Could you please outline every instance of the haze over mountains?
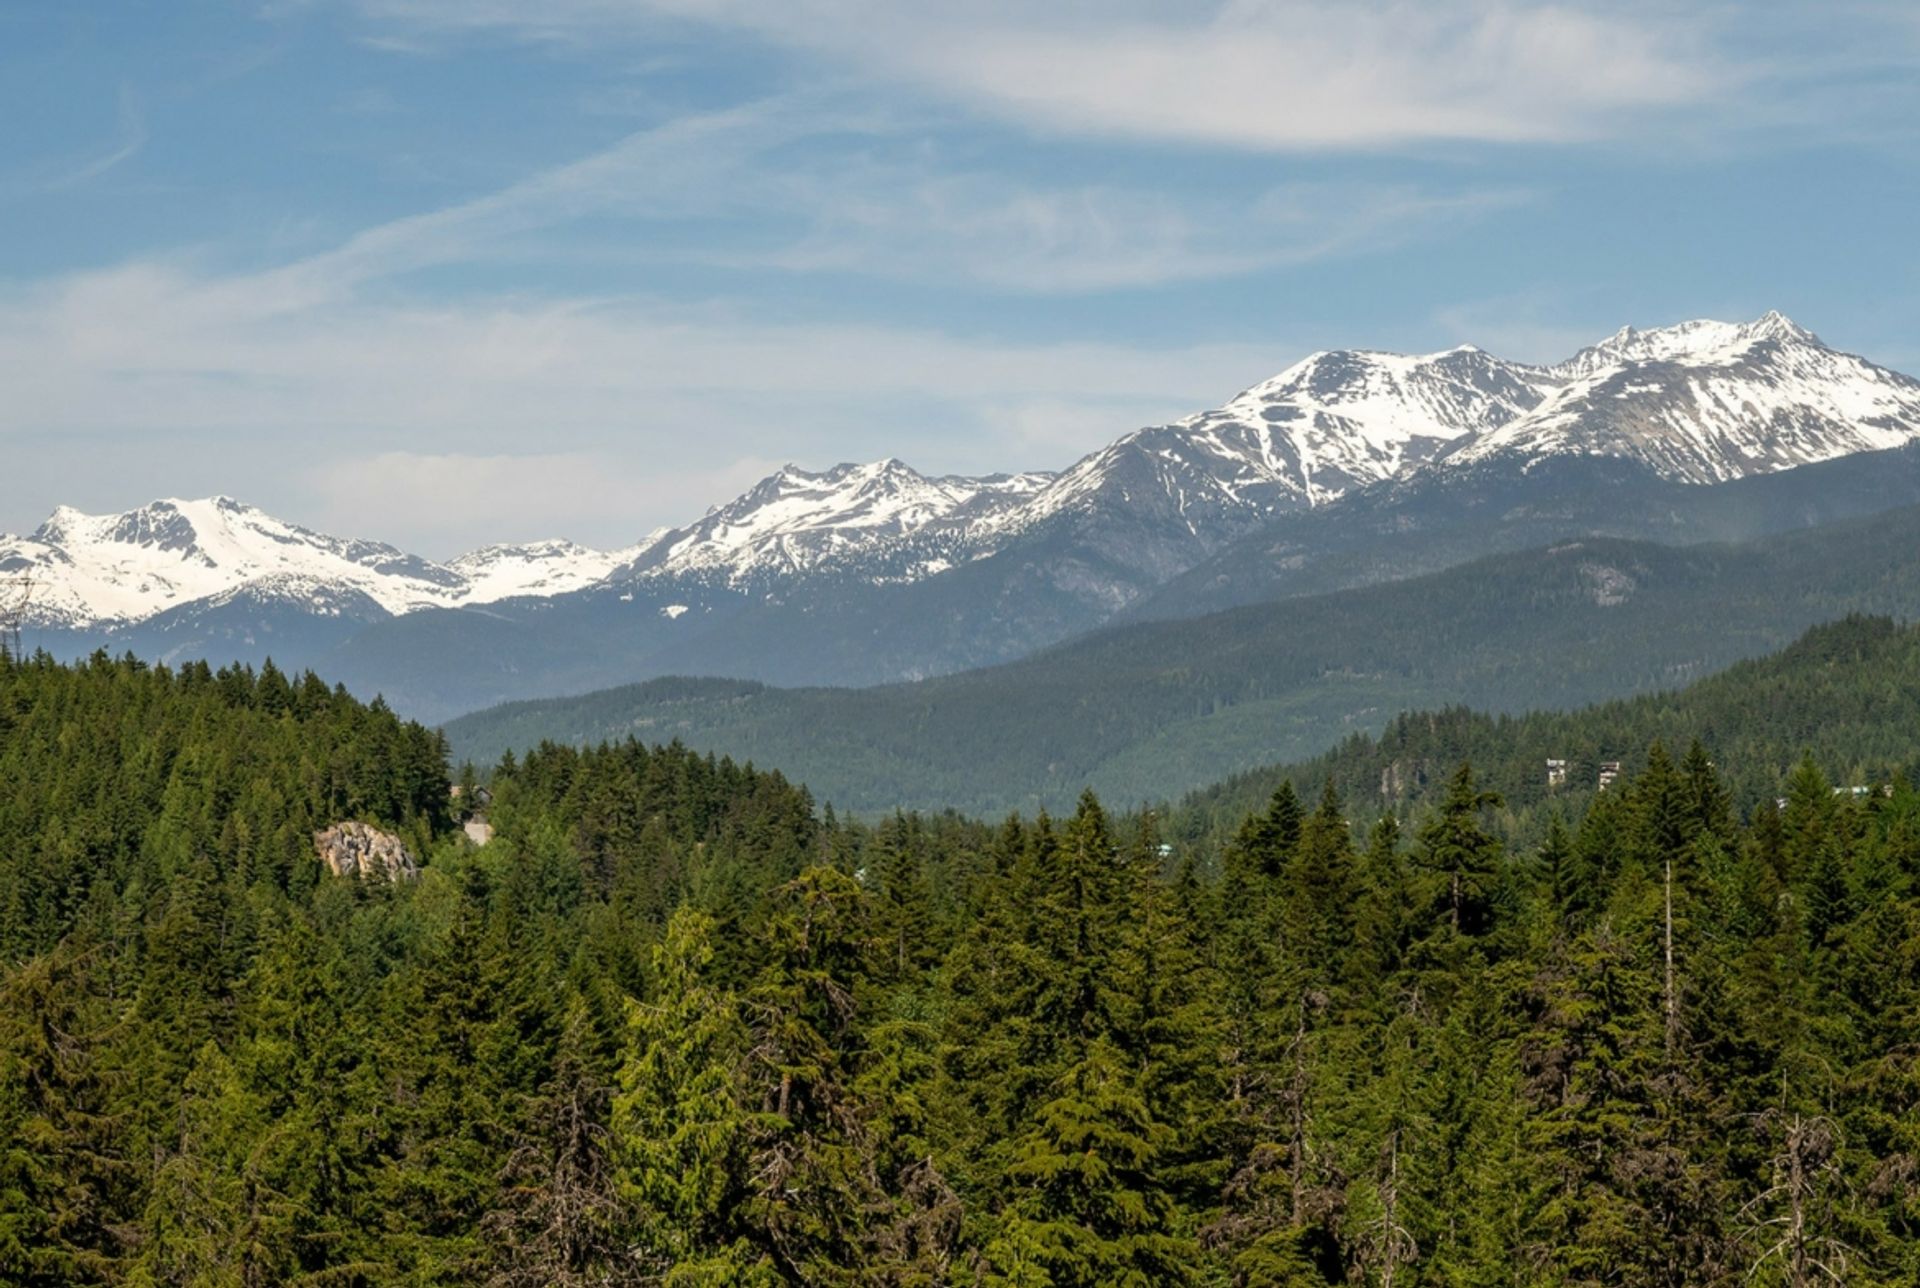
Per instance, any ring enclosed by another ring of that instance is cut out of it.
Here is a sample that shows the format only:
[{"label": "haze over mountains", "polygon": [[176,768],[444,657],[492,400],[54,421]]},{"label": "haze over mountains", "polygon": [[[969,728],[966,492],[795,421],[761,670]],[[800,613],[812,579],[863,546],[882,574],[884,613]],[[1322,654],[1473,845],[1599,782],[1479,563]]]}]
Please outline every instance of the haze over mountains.
[{"label": "haze over mountains", "polygon": [[[1551,367],[1508,362],[1470,346],[1422,357],[1349,350],[1316,353],[1209,412],[1127,434],[1060,473],[928,478],[896,459],[813,472],[789,466],[688,526],[652,533],[622,551],[594,551],[562,541],[490,547],[441,565],[380,544],[313,533],[226,498],[158,502],[120,516],[87,516],[61,508],[33,535],[0,539],[0,572],[37,580],[28,628],[55,651],[124,646],[158,658],[206,657],[320,666],[361,693],[383,692],[403,710],[435,719],[508,698],[564,693],[667,674],[725,675],[780,683],[863,684],[921,677],[1010,660],[1125,616],[1184,616],[1244,602],[1391,579],[1566,534],[1596,532],[1671,540],[1731,539],[1905,503],[1917,474],[1904,446],[1920,436],[1920,382],[1823,345],[1812,333],[1773,312],[1751,323],[1698,322],[1617,334]],[[1766,498],[1739,489],[1786,470],[1796,478]],[[1893,451],[1883,465],[1846,472],[1852,459]]]},{"label": "haze over mountains", "polygon": [[977,816],[1069,808],[1083,787],[1127,803],[1162,801],[1258,765],[1309,758],[1355,733],[1376,731],[1404,710],[1461,703],[1498,714],[1557,709],[1679,686],[1740,660],[1778,649],[1809,627],[1859,612],[1920,620],[1920,504],[1739,543],[1677,546],[1617,538],[1582,538],[1476,560],[1435,573],[1187,618],[1107,628],[1001,666],[871,688],[775,688],[740,680],[664,678],[572,697],[503,704],[447,723],[455,757],[484,765],[545,740],[586,745],[633,736],[778,766],[841,807],[865,813],[952,807]]}]

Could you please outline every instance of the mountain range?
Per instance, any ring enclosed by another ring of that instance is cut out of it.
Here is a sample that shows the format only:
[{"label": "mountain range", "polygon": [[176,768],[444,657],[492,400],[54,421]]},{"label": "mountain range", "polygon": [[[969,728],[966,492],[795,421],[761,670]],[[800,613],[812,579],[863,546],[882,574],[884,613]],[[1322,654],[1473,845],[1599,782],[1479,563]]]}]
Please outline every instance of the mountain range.
[{"label": "mountain range", "polygon": [[503,704],[446,723],[455,758],[486,764],[544,741],[590,744],[632,736],[779,767],[840,807],[867,814],[952,807],[976,816],[1070,808],[1083,787],[1126,803],[1162,801],[1260,765],[1306,759],[1355,734],[1378,731],[1405,710],[1461,704],[1512,715],[1671,689],[1741,660],[1779,649],[1808,628],[1857,612],[1920,620],[1920,504],[1734,543],[1663,544],[1613,537],[1581,538],[1475,560],[1417,577],[1239,607],[1198,617],[1110,626],[1010,663],[922,680],[860,688],[774,687],[747,680],[663,678],[586,694]]},{"label": "mountain range", "polygon": [[[1011,660],[1113,622],[1194,615],[1241,603],[1394,579],[1559,536],[1597,533],[1668,540],[1734,539],[1917,500],[1913,455],[1896,451],[1920,436],[1920,382],[1835,349],[1776,312],[1747,323],[1697,322],[1616,334],[1553,366],[1512,363],[1470,346],[1419,357],[1348,349],[1316,353],[1210,411],[1125,435],[1060,472],[931,478],[894,459],[815,472],[788,466],[694,522],[607,552],[560,541],[494,546],[439,564],[381,544],[314,533],[227,498],[159,501],[122,515],[89,516],[62,507],[30,536],[0,538],[0,575],[34,578],[27,628],[56,653],[122,646],[152,657],[312,664],[413,714],[435,719],[504,699],[558,694],[666,674],[710,674],[788,684],[869,684],[920,678]],[[1767,500],[1740,484],[1808,473]],[[1834,469],[1871,452],[1892,462],[1852,476]]]}]

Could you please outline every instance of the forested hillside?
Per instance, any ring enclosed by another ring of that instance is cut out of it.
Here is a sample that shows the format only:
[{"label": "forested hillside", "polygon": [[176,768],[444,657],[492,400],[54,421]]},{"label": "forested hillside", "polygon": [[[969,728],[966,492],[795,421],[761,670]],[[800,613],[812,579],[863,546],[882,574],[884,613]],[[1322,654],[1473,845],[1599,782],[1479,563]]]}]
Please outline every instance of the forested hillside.
[{"label": "forested hillside", "polygon": [[[1285,780],[1311,795],[1327,783],[1368,816],[1421,808],[1443,793],[1451,768],[1468,759],[1502,796],[1501,825],[1513,835],[1537,840],[1553,814],[1578,812],[1596,792],[1602,767],[1612,762],[1637,773],[1652,742],[1702,743],[1742,813],[1775,798],[1795,766],[1809,752],[1849,790],[1920,778],[1920,629],[1884,618],[1853,617],[1813,629],[1779,654],[1744,662],[1686,687],[1571,711],[1498,717],[1459,706],[1400,714],[1378,735],[1355,735],[1333,751],[1306,762],[1251,770],[1195,794],[1181,805],[1169,827],[1187,837],[1226,836]],[[1549,781],[1548,761],[1564,762],[1563,780]]]},{"label": "forested hillside", "polygon": [[568,699],[506,705],[449,723],[455,754],[482,760],[541,741],[588,742],[634,734],[779,765],[840,806],[866,812],[912,807],[996,814],[1010,808],[1068,807],[1084,785],[1126,803],[1168,799],[1257,765],[1302,760],[1410,709],[1456,703],[1499,713],[1564,707],[1679,686],[1740,660],[1782,648],[1808,627],[1855,611],[1920,616],[1920,509],[1737,544],[1673,548],[1615,539],[1583,541],[1488,559],[1414,580],[1222,612],[1204,618],[1119,627],[1008,666],[875,689],[776,690],[738,681],[661,681]]},{"label": "forested hillside", "polygon": [[[1920,798],[1903,782],[1856,798],[1809,759],[1752,812],[1739,811],[1706,750],[1645,749],[1628,775],[1533,846],[1504,844],[1487,784],[1460,766],[1410,819],[1355,832],[1337,790],[1305,800],[1283,784],[1216,849],[1161,840],[1151,816],[1112,819],[1090,794],[1063,820],[896,816],[871,827],[837,819],[785,779],[671,747],[546,748],[496,767],[486,847],[455,832],[435,737],[304,678],[155,671],[103,660],[81,668],[0,663],[0,873],[10,898],[0,989],[0,1281],[24,1284],[1400,1284],[1911,1284],[1920,1272],[1920,1079],[1911,1044],[1920,984]],[[345,817],[392,827],[427,860],[417,878],[393,882],[329,876],[301,846],[308,828]],[[1838,676],[1900,633],[1857,622],[1820,646]],[[1913,759],[1890,742],[1852,751],[1840,741],[1831,773]],[[1758,666],[1725,678],[1777,702]]]}]

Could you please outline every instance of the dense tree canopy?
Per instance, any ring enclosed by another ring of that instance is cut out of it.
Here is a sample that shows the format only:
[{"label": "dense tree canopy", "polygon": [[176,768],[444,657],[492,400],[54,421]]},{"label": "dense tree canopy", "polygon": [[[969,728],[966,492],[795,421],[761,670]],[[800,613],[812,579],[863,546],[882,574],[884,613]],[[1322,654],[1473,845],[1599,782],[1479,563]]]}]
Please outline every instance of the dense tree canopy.
[{"label": "dense tree canopy", "polygon": [[[1530,802],[1527,827],[1477,765],[1455,762],[1403,810],[1361,809],[1328,774],[1304,796],[1284,779],[1228,827],[1165,841],[1154,816],[1110,816],[1090,794],[1065,818],[835,817],[778,775],[669,747],[542,748],[490,772],[492,842],[478,849],[458,831],[439,739],[303,676],[159,669],[101,658],[80,667],[0,662],[0,1281],[24,1284],[1372,1284],[1908,1284],[1920,1276],[1920,798],[1901,781],[1835,793],[1856,766],[1807,757],[1755,800],[1701,747],[1647,742],[1608,791]],[[314,859],[311,831],[347,818],[395,831],[425,860],[417,880],[333,878]]]}]

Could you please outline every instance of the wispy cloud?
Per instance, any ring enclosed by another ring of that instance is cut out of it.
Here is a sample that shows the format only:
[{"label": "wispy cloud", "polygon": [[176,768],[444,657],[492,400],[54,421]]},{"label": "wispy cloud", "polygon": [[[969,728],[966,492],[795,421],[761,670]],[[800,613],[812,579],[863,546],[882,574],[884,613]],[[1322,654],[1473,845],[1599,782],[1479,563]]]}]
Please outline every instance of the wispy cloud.
[{"label": "wispy cloud", "polygon": [[960,280],[1015,294],[1067,293],[1132,288],[1256,273],[1433,237],[1531,198],[1520,189],[1430,191],[1411,186],[1353,182],[1309,182],[1273,187],[1246,201],[1108,186],[1034,188],[988,174],[931,174],[866,167],[858,175],[813,173],[787,180],[788,208],[807,212],[808,229],[790,246],[761,256],[764,263],[801,271],[838,270],[913,280]]},{"label": "wispy cloud", "polygon": [[[403,302],[379,292],[305,302],[294,308],[274,278],[201,276],[176,266],[146,263],[0,294],[1,437],[31,436],[41,473],[85,483],[112,504],[132,504],[157,487],[231,491],[272,505],[322,495],[325,521],[446,555],[490,525],[494,536],[566,535],[600,543],[627,541],[661,522],[684,522],[727,493],[711,489],[775,459],[818,463],[904,451],[934,470],[1060,465],[1112,434],[1215,401],[1292,355],[1295,345],[1022,344],[871,325],[778,324],[754,319],[746,309],[633,299]],[[488,467],[395,469],[373,488],[393,451],[421,457],[486,458]],[[1092,407],[1106,430],[1074,447]],[[538,456],[527,468],[541,487],[524,487],[510,460]],[[174,459],[185,440],[204,444],[185,463]],[[38,515],[12,511],[5,522],[28,525]],[[900,426],[911,425],[914,448],[902,449]]]},{"label": "wispy cloud", "polygon": [[113,141],[103,149],[49,168],[40,175],[23,178],[8,186],[20,190],[43,193],[59,192],[79,187],[100,177],[138,154],[148,142],[149,134],[137,97],[131,87],[122,85],[117,97],[116,120]]},{"label": "wispy cloud", "polygon": [[877,79],[911,85],[1039,129],[1276,150],[1373,149],[1456,141],[1539,142],[1603,138],[1637,127],[1648,114],[1723,102],[1750,71],[1715,44],[1713,24],[1683,7],[1640,3],[1516,0],[1237,0],[1205,5],[1148,2],[1021,4],[1006,0],[958,0],[942,5],[904,5],[872,0],[552,0],[536,6],[501,0],[359,0],[366,15],[412,33],[499,30],[550,43],[655,33],[664,19],[725,26],[841,61]]},{"label": "wispy cloud", "polygon": [[[895,280],[967,285],[1016,294],[1070,293],[1141,287],[1274,269],[1435,236],[1529,199],[1524,189],[1317,181],[1273,185],[1245,200],[1114,184],[1043,184],[988,171],[950,170],[891,118],[834,101],[799,95],[671,121],[487,195],[368,229],[335,248],[249,280],[248,290],[296,309],[366,285],[440,266],[540,254],[544,244],[575,254],[566,238],[538,236],[587,220],[632,220],[637,228],[609,258],[861,275]],[[701,220],[700,244],[665,242],[650,250],[646,224]]]}]

